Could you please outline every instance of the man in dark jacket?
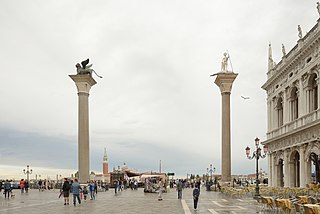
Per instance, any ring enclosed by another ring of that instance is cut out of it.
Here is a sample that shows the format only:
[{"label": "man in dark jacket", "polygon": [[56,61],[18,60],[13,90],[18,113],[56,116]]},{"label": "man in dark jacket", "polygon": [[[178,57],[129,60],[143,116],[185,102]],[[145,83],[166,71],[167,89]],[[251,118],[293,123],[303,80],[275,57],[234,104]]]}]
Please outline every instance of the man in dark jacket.
[{"label": "man in dark jacket", "polygon": [[64,197],[64,205],[69,205],[69,199],[70,189],[70,185],[67,178],[65,178],[62,188],[62,192]]},{"label": "man in dark jacket", "polygon": [[194,209],[197,210],[198,200],[199,200],[200,190],[198,186],[199,185],[196,185],[193,191],[194,206]]},{"label": "man in dark jacket", "polygon": [[11,185],[8,179],[7,179],[4,184],[4,188],[5,197],[6,199],[7,195],[9,200],[9,195],[11,191]]}]

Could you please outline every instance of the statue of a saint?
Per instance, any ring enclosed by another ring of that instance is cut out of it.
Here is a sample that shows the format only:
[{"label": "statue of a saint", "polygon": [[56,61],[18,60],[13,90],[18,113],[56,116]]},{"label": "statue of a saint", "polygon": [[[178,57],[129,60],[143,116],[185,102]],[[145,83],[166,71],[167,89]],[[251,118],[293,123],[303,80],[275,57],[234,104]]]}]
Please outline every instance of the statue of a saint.
[{"label": "statue of a saint", "polygon": [[102,78],[102,76],[100,76],[91,68],[92,66],[92,64],[88,65],[89,61],[89,59],[82,61],[80,66],[80,63],[78,63],[75,65],[77,69],[77,75],[85,75],[90,74],[88,75],[92,76],[92,72],[93,72],[100,78]]},{"label": "statue of a saint", "polygon": [[320,3],[318,1],[317,3],[317,10],[320,16]]},{"label": "statue of a saint", "polygon": [[227,68],[228,62],[229,57],[227,53],[225,51],[224,56],[221,63],[221,72],[227,72]]},{"label": "statue of a saint", "polygon": [[302,39],[302,30],[300,25],[298,25],[298,35],[299,39]]},{"label": "statue of a saint", "polygon": [[285,47],[283,43],[282,45],[282,49],[283,57],[285,57],[286,53]]}]

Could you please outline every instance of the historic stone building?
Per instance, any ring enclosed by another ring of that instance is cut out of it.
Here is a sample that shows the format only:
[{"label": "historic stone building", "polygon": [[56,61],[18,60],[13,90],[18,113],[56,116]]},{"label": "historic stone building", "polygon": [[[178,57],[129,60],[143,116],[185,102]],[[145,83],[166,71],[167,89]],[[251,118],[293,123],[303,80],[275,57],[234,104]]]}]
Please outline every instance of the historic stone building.
[{"label": "historic stone building", "polygon": [[269,45],[269,59],[267,77],[267,81],[262,87],[267,92],[267,113],[268,121],[267,140],[262,143],[268,147],[268,164],[269,186],[300,187],[304,187],[309,183],[315,181],[320,182],[319,160],[320,150],[320,111],[319,107],[320,95],[319,86],[320,64],[320,18],[315,26],[303,36],[300,26],[298,26],[298,40],[296,45],[287,54],[283,45],[282,48],[283,59],[277,64],[272,60],[272,54],[271,45]]}]

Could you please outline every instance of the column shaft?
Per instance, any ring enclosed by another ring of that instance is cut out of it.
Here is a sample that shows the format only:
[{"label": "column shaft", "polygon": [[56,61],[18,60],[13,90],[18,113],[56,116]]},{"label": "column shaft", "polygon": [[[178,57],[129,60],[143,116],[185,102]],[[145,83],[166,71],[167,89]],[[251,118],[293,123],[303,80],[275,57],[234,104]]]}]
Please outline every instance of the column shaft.
[{"label": "column shaft", "polygon": [[90,167],[89,160],[89,115],[88,100],[89,94],[84,92],[80,92],[78,93],[79,99],[78,97],[79,104],[78,119],[79,117],[78,126],[78,156],[79,176],[79,180],[82,184],[90,180],[89,177],[89,165]]},{"label": "column shaft", "polygon": [[226,92],[222,93],[222,178],[221,176],[222,181],[231,181],[231,152],[230,131],[230,94],[229,92]]}]

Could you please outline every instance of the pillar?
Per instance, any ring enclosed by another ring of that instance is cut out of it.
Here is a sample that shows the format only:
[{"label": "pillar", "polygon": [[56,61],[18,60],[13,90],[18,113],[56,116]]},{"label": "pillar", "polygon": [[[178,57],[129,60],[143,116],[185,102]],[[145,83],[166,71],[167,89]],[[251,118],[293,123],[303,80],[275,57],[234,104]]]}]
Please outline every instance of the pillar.
[{"label": "pillar", "polygon": [[300,161],[300,173],[299,171],[300,179],[300,187],[304,188],[305,186],[306,188],[306,169],[305,152],[305,145],[301,145],[299,149]]},{"label": "pillar", "polygon": [[273,178],[273,172],[272,174],[273,166],[273,157],[272,153],[269,153],[268,156],[268,186],[270,187],[272,186]]},{"label": "pillar", "polygon": [[89,160],[89,111],[88,102],[89,92],[92,86],[96,84],[96,81],[89,75],[83,74],[85,75],[69,75],[71,79],[75,82],[77,88],[78,94],[78,165],[79,179],[78,177],[80,183],[85,183],[90,180],[89,173],[89,167],[90,169]]},{"label": "pillar", "polygon": [[221,178],[222,182],[231,182],[231,150],[230,127],[230,96],[233,82],[236,78],[238,74],[231,72],[218,72],[215,80],[215,84],[220,88],[222,99],[222,149],[221,157],[222,155],[221,162]]}]

